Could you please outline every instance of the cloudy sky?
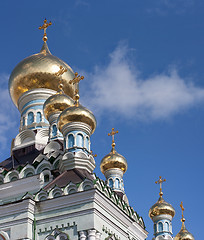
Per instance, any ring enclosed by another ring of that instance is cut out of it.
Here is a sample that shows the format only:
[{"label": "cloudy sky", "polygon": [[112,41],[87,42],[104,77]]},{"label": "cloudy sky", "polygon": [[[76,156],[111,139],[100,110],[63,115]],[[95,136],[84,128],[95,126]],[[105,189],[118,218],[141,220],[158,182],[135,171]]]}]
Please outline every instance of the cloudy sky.
[{"label": "cloudy sky", "polygon": [[101,158],[110,151],[111,139],[106,135],[114,126],[119,132],[116,137],[116,150],[127,158],[129,168],[124,177],[125,183],[125,189],[131,206],[143,217],[149,233],[148,239],[152,239],[153,230],[152,223],[148,216],[148,210],[156,201],[158,197],[159,187],[154,183],[160,175],[167,179],[163,190],[165,200],[171,203],[176,210],[176,215],[173,221],[173,228],[174,236],[180,229],[180,222],[181,214],[179,206],[180,202],[184,201],[186,224],[188,230],[192,232],[196,239],[200,240],[204,211],[202,207],[204,200],[203,180],[204,164],[204,149],[203,145],[204,131],[204,2],[200,0],[118,0],[100,1],[94,0],[46,1],[7,1],[0,2],[0,26],[1,32],[0,57],[1,61],[0,68],[0,162],[10,155],[10,141],[17,135],[19,124],[19,113],[11,101],[7,90],[9,75],[17,63],[29,55],[39,52],[42,45],[42,32],[38,30],[45,17],[54,23],[48,30],[48,45],[52,53],[65,61],[76,71],[85,76],[80,87],[81,102],[91,109],[97,117],[98,127],[92,138],[92,150],[99,155],[96,159],[96,174],[104,179],[99,167]]}]

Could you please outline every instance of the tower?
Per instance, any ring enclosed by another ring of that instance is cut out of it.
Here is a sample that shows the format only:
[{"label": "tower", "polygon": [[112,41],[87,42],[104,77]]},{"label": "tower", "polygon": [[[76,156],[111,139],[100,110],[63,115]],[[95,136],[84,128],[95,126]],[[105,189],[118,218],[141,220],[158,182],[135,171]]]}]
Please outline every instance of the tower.
[{"label": "tower", "polygon": [[160,192],[159,194],[160,196],[157,202],[150,208],[149,212],[149,216],[152,220],[154,224],[154,236],[153,240],[173,240],[172,234],[172,218],[174,217],[175,213],[175,211],[171,204],[170,204],[163,200],[162,183],[166,181],[166,179],[162,179],[162,177],[160,176],[158,181],[155,182],[155,183],[160,185]]},{"label": "tower", "polygon": [[[96,120],[93,113],[79,103],[79,82],[84,78],[76,73],[62,60],[52,55],[48,48],[46,29],[52,24],[45,19],[43,24],[39,29],[44,31],[43,39],[44,43],[40,52],[24,59],[16,66],[11,74],[9,82],[9,89],[11,97],[21,113],[20,131],[13,141],[11,152],[11,156],[0,164],[0,216],[0,239],[7,240],[85,240],[97,240],[108,239],[113,240],[134,239],[143,240],[147,238],[147,232],[142,217],[124,200],[124,188],[112,188],[94,174],[95,162],[94,157],[90,151],[91,137],[96,127]],[[113,144],[112,154],[115,160],[120,159],[116,169],[119,178],[122,182],[122,176],[127,168],[126,159],[115,152],[115,145]]]},{"label": "tower", "polygon": [[189,232],[188,231],[185,226],[185,220],[183,212],[184,212],[183,202],[182,201],[180,205],[182,212],[182,216],[181,220],[182,224],[181,230],[179,232],[175,237],[174,240],[195,240],[192,234]]},{"label": "tower", "polygon": [[109,134],[108,132],[108,136],[112,136],[112,148],[109,154],[106,155],[101,161],[100,166],[101,172],[105,175],[106,179],[106,184],[112,189],[116,192],[118,192],[121,196],[125,196],[123,179],[123,175],[127,170],[127,162],[125,158],[123,156],[116,152],[115,147],[116,144],[115,143],[114,137],[118,132],[119,131],[115,131],[113,127],[112,130]]}]

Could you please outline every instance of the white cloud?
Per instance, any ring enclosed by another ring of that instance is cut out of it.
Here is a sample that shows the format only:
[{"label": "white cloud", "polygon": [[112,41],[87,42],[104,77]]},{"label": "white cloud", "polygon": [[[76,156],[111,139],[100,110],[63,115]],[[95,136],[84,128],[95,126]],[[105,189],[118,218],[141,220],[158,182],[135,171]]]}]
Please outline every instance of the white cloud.
[{"label": "white cloud", "polygon": [[17,130],[18,130],[19,120],[19,116],[18,111],[13,104],[9,95],[8,88],[8,82],[9,76],[6,74],[0,74],[0,104],[1,102],[0,109],[0,150],[5,150],[8,145],[11,141],[11,138],[16,136]]},{"label": "white cloud", "polygon": [[95,111],[97,109],[100,113],[109,112],[114,113],[116,117],[120,116],[145,120],[165,119],[179,112],[195,105],[204,100],[204,89],[195,86],[193,83],[181,78],[175,68],[173,68],[166,73],[163,73],[155,75],[146,79],[143,79],[137,68],[132,66],[134,65],[129,60],[127,54],[129,50],[126,45],[120,44],[110,55],[110,63],[106,66],[96,66],[93,73],[87,74],[89,79],[91,79],[89,95],[85,96],[84,101]]}]

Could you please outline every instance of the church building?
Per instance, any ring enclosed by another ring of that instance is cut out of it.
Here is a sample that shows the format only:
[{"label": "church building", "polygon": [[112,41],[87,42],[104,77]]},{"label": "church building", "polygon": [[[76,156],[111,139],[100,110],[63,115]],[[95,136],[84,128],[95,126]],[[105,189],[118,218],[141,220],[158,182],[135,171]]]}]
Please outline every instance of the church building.
[{"label": "church building", "polygon": [[[123,178],[128,166],[126,158],[116,151],[115,135],[119,132],[113,128],[108,135],[112,137],[111,151],[101,161],[100,168],[105,177],[105,182],[94,174],[95,164],[94,155],[91,149],[91,136],[95,131],[97,124],[94,114],[88,109],[80,104],[80,97],[79,86],[84,77],[73,71],[71,67],[57,57],[51,54],[47,44],[47,28],[52,24],[45,19],[43,24],[39,29],[44,31],[43,40],[43,45],[40,52],[30,56],[19,62],[10,75],[9,84],[9,91],[12,100],[20,112],[20,123],[19,132],[12,142],[11,147],[11,156],[0,163],[0,240],[129,240],[146,240],[148,234],[142,217],[129,205],[128,198],[125,193]],[[183,214],[183,204],[181,204],[182,214],[182,224],[181,231],[173,238],[172,221],[175,214],[174,208],[163,199],[162,184],[165,180],[160,177],[156,183],[160,184],[159,200],[149,209],[149,217],[153,220],[154,236],[149,236],[148,239],[161,240],[194,240],[193,235],[187,231]]]}]

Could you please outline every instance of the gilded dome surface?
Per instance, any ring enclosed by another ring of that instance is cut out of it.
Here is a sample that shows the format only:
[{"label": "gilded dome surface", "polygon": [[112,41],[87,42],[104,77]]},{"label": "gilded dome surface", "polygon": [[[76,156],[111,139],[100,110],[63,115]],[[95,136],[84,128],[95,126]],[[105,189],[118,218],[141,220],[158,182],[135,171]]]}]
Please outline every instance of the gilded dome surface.
[{"label": "gilded dome surface", "polygon": [[149,216],[151,219],[156,216],[158,216],[164,214],[171,215],[173,218],[175,214],[175,210],[172,205],[164,201],[164,200],[161,195],[159,199],[154,205],[153,205],[149,211]]},{"label": "gilded dome surface", "polygon": [[184,221],[182,224],[182,227],[179,233],[175,236],[174,240],[195,240],[192,234],[186,230],[188,229],[185,228]]},{"label": "gilded dome surface", "polygon": [[74,100],[65,94],[58,93],[54,95],[53,95],[46,100],[43,106],[43,108],[44,114],[47,120],[51,114],[57,113],[61,113],[63,111],[67,108],[74,105]]},{"label": "gilded dome surface", "polygon": [[74,89],[73,85],[69,84],[69,81],[74,78],[74,73],[72,69],[63,61],[55,56],[52,55],[49,50],[45,41],[40,53],[35,54],[30,56],[21,61],[14,69],[11,74],[9,81],[9,89],[11,97],[15,105],[17,105],[19,97],[25,92],[32,89],[39,88],[46,88],[54,90],[58,90],[59,77],[53,75],[59,70],[61,66],[69,70],[63,74],[61,82],[62,82],[64,91],[68,96],[73,97],[74,95]]},{"label": "gilded dome surface", "polygon": [[117,168],[121,169],[124,173],[126,172],[127,168],[127,162],[125,158],[123,156],[116,152],[114,148],[112,148],[111,152],[102,159],[100,165],[101,172],[104,174],[104,172],[110,169]]},{"label": "gilded dome surface", "polygon": [[91,129],[93,134],[94,130],[95,132],[96,125],[96,121],[95,117],[91,111],[84,107],[80,105],[78,106],[76,106],[70,107],[64,110],[60,115],[58,119],[58,127],[60,131],[62,130],[63,126],[69,123],[74,122],[79,122],[86,123]]}]

